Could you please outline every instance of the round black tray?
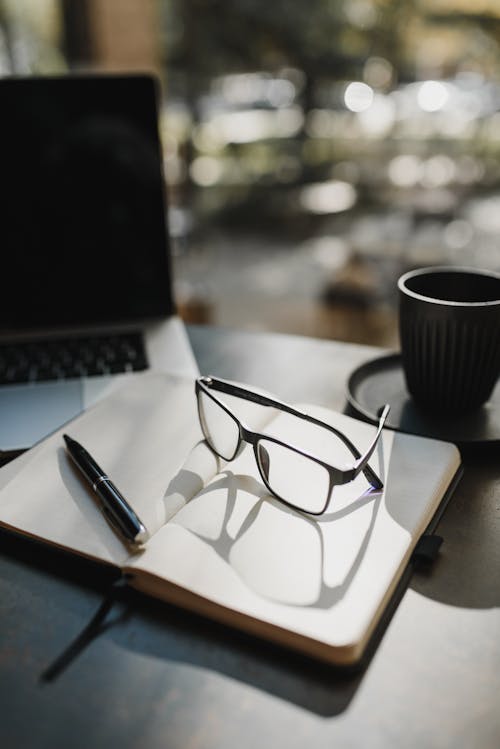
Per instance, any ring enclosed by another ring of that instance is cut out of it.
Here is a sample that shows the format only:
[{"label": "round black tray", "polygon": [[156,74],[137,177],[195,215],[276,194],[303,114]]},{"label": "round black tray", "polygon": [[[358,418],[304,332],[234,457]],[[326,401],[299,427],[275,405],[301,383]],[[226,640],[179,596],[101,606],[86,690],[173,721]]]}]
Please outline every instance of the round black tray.
[{"label": "round black tray", "polygon": [[466,415],[447,418],[440,418],[422,410],[413,402],[406,387],[400,354],[390,354],[364,363],[351,373],[347,385],[347,400],[356,414],[374,423],[378,422],[377,412],[387,402],[392,407],[385,425],[396,430],[418,435],[431,437],[464,445],[488,443],[500,440],[500,383],[496,386],[489,401],[479,409]]}]

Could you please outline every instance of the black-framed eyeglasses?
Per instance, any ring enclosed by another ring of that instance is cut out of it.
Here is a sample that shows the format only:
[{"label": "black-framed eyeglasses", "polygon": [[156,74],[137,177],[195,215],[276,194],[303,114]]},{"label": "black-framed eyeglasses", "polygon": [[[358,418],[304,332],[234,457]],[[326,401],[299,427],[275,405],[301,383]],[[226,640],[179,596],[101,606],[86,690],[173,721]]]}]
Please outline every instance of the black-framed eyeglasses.
[{"label": "black-framed eyeglasses", "polygon": [[[351,482],[362,472],[372,487],[378,490],[383,489],[383,483],[368,463],[379,440],[390,406],[386,405],[382,410],[374,438],[366,451],[362,454],[344,433],[334,427],[283,402],[227,381],[213,377],[199,377],[195,386],[201,428],[207,444],[216,455],[227,461],[233,460],[246,442],[252,446],[259,471],[264,484],[271,494],[285,504],[308,514],[319,515],[324,513],[329,503],[334,486]],[[224,393],[259,405],[277,409],[326,430],[335,438],[342,450],[335,449],[337,465],[333,465],[302,449],[270,435],[250,430],[230,409],[215,396],[214,392]],[[341,468],[345,455],[349,460]]]}]

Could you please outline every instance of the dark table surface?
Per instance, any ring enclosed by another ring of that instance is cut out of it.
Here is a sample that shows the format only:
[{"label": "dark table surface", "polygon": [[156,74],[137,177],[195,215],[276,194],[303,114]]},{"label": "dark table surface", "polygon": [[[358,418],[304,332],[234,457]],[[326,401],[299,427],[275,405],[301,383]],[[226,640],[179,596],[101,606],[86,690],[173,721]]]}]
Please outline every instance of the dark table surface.
[{"label": "dark table surface", "polygon": [[[367,666],[358,673],[346,675],[175,608],[131,593],[120,596],[102,624],[90,632],[88,627],[110,582],[103,571],[2,532],[0,539],[0,747],[90,747],[216,749],[264,746],[283,747],[439,747],[497,749],[500,745],[500,464],[496,445],[464,456],[465,474],[438,528],[445,541],[431,571],[416,573]],[[273,334],[247,333],[195,326],[188,330],[202,373],[211,373],[265,387],[287,400],[315,402],[342,410],[346,407],[345,384],[351,369],[381,352],[373,348]]]}]

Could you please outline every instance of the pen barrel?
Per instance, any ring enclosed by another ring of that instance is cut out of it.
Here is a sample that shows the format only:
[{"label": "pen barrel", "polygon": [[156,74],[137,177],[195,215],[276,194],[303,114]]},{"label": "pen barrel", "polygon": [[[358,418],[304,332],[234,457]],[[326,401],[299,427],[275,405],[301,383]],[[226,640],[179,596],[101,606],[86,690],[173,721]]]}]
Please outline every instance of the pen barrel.
[{"label": "pen barrel", "polygon": [[101,501],[103,511],[109,521],[112,525],[116,526],[125,537],[131,540],[142,541],[145,529],[141,522],[125,499],[111,481],[106,477],[102,477],[99,481],[94,484],[94,490]]},{"label": "pen barrel", "polygon": [[77,466],[84,475],[91,485],[95,488],[102,479],[107,478],[104,474],[104,472],[88,452],[80,446],[71,449],[70,454]]}]

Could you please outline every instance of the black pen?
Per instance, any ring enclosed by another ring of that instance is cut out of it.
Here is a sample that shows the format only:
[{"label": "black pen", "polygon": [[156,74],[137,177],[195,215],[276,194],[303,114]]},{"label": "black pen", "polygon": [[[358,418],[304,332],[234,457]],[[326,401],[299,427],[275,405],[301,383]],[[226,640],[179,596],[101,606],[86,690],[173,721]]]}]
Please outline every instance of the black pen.
[{"label": "black pen", "polygon": [[70,456],[88,482],[99,499],[102,512],[115,530],[119,533],[126,542],[135,546],[143,543],[148,539],[149,535],[145,527],[122,495],[105,473],[83,446],[69,436],[65,434],[63,436]]}]

